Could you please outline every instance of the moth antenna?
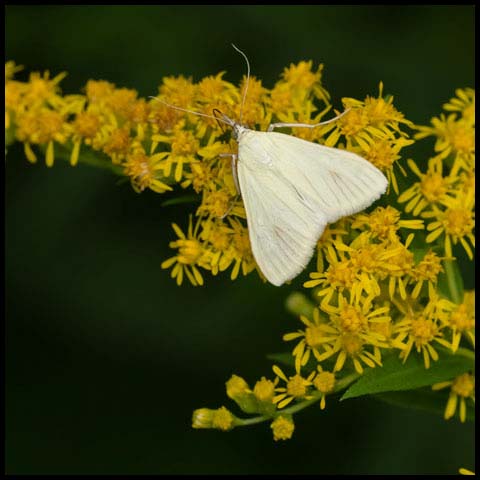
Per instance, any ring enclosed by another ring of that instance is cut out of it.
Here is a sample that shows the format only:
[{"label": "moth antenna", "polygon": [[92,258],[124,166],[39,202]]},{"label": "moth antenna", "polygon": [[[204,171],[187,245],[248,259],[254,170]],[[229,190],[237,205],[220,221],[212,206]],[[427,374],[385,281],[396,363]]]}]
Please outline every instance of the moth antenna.
[{"label": "moth antenna", "polygon": [[239,122],[241,125],[242,121],[243,109],[245,102],[249,84],[250,72],[250,66],[249,61],[245,53],[242,51],[232,43],[232,47],[243,56],[246,62],[247,66],[247,77],[243,95],[240,111],[240,115]]},{"label": "moth antenna", "polygon": [[225,131],[224,127],[221,126],[220,121],[224,121],[225,124],[225,121],[220,117],[224,114],[221,111],[216,108],[214,108],[213,111],[213,115],[218,122],[219,122],[219,126],[224,133]]},{"label": "moth antenna", "polygon": [[222,121],[224,123],[228,125],[231,125],[223,119],[219,117],[214,116],[198,112],[182,108],[168,103],[163,100],[159,99],[158,97],[150,96],[148,98],[156,100],[161,103],[171,108],[188,113],[213,119],[218,121]]}]

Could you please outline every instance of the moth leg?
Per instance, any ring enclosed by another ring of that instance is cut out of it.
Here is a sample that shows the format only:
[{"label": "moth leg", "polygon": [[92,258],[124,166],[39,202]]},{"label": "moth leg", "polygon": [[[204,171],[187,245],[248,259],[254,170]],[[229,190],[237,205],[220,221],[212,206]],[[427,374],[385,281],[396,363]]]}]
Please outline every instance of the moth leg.
[{"label": "moth leg", "polygon": [[226,153],[218,155],[221,157],[231,157],[231,165],[232,175],[234,180],[234,184],[238,195],[240,195],[240,188],[238,180],[237,171],[237,162],[238,158],[237,154],[233,154]]},{"label": "moth leg", "polygon": [[328,124],[337,120],[347,113],[351,109],[347,108],[344,112],[329,120],[322,122],[314,124],[296,123],[285,123],[281,122],[270,124],[266,132],[272,132],[276,128],[286,127],[305,128],[314,128],[323,125]]},{"label": "moth leg", "polygon": [[232,211],[232,210],[237,200],[238,200],[240,196],[238,193],[230,203],[229,207],[225,213],[220,217],[218,218],[223,219]]},{"label": "moth leg", "polygon": [[238,154],[223,153],[225,154],[219,154],[220,157],[231,157],[231,166],[232,174],[234,181],[235,188],[237,192],[237,194],[234,199],[230,203],[230,205],[226,212],[218,218],[223,219],[230,213],[239,197],[241,196],[239,183],[237,173],[237,166]]}]

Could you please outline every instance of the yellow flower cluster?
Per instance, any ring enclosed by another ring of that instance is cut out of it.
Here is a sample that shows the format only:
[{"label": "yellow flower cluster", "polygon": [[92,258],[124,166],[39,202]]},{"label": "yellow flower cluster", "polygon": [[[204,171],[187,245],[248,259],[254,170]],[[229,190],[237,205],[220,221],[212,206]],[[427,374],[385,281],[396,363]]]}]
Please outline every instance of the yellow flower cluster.
[{"label": "yellow flower cluster", "polygon": [[[423,175],[413,159],[407,162],[420,181],[416,183],[414,178],[400,193],[391,167],[398,156],[393,155],[389,166],[390,180],[395,195],[390,195],[390,205],[344,218],[327,228],[317,245],[317,268],[303,286],[312,292],[316,301],[312,304],[306,297],[298,294],[286,305],[298,315],[303,327],[284,335],[283,340],[295,343],[290,355],[281,359],[295,368],[290,376],[277,365],[273,366],[274,378],[268,381],[271,389],[270,402],[276,409],[266,416],[264,408],[245,409],[239,398],[232,397],[244,412],[261,414],[253,419],[239,420],[238,426],[271,419],[275,440],[290,438],[294,431],[293,414],[317,401],[324,410],[327,396],[346,388],[369,368],[381,367],[385,357],[396,355],[405,363],[412,354],[420,355],[426,370],[440,359],[439,350],[472,358],[475,341],[475,324],[474,291],[464,291],[453,273],[453,245],[460,241],[471,259],[474,253],[466,240],[473,246],[474,184],[474,129],[473,113],[474,93],[468,89],[457,91],[457,98],[450,101],[444,109],[459,112],[460,118],[449,117],[448,126],[437,119],[433,120],[434,127],[414,127],[423,133],[418,136],[435,135],[438,139],[435,149],[440,153],[429,161],[428,172]],[[393,107],[391,101],[381,100],[381,94],[372,108],[373,99],[360,102],[349,99],[343,103],[353,109],[333,125],[326,125],[318,138],[334,145],[338,139],[334,136],[344,134],[347,147],[366,156],[368,145],[380,149],[381,143],[404,145],[411,142],[399,127],[400,123],[410,125]],[[453,418],[458,404],[461,422],[466,420],[467,402],[474,402],[474,376],[469,371],[453,379],[433,385],[434,390],[451,387],[445,412],[445,419]],[[448,133],[450,129],[460,135],[460,125],[464,128],[462,141]],[[252,392],[244,380],[237,376],[242,382],[244,392]],[[423,224],[433,217],[438,223]],[[447,286],[448,293],[439,285],[443,281]],[[377,166],[387,166],[382,162],[377,162]],[[463,150],[459,145],[470,145]]]},{"label": "yellow flower cluster", "polygon": [[[251,388],[243,378],[234,375],[226,384],[227,394],[245,413],[259,416],[241,420],[224,407],[214,410],[204,408],[194,411],[193,427],[226,430],[270,419],[274,440],[289,439],[294,431],[293,414],[315,402],[324,410],[327,396],[345,389],[366,370],[381,366],[387,355],[399,356],[405,363],[412,354],[421,355],[426,369],[439,359],[438,348],[455,353],[475,345],[474,292],[464,292],[455,273],[454,255],[458,243],[473,260],[474,236],[475,93],[473,89],[456,90],[456,97],[443,106],[446,113],[432,119],[431,126],[414,126],[393,106],[393,96],[384,96],[381,82],[378,95],[360,99],[343,98],[343,108],[349,110],[336,121],[311,129],[291,128],[289,133],[310,141],[353,151],[373,163],[384,172],[390,181],[389,204],[344,218],[328,227],[317,243],[316,269],[304,285],[314,296],[314,305],[304,297],[294,305],[303,327],[284,335],[284,341],[296,343],[288,357],[294,370],[290,375],[274,364],[274,379],[262,378]],[[174,190],[188,190],[198,197],[199,207],[190,215],[186,229],[172,225],[177,238],[169,243],[175,254],[161,264],[180,285],[186,278],[192,285],[203,285],[206,270],[213,275],[229,270],[231,280],[256,270],[261,276],[251,252],[244,207],[236,191],[230,163],[221,154],[235,153],[236,144],[214,119],[174,109],[162,102],[209,116],[216,109],[233,119],[241,118],[250,128],[264,130],[273,122],[318,123],[333,111],[329,94],[322,85],[323,65],[315,68],[310,60],[288,66],[272,89],[264,87],[261,81],[251,76],[245,103],[241,107],[246,78],[237,86],[223,79],[225,71],[197,82],[185,77],[165,77],[159,87],[158,101],[138,98],[137,92],[102,81],[88,81],[81,95],[62,95],[59,84],[66,74],[32,73],[26,82],[13,79],[21,68],[8,61],[5,67],[5,122],[7,146],[15,140],[23,143],[27,160],[35,163],[41,151],[48,167],[53,165],[56,158],[67,159],[72,166],[83,162],[112,169],[115,173],[128,177],[135,192],[149,189],[161,194]],[[435,137],[435,155],[429,159],[424,172],[419,161],[407,160],[414,177],[398,183],[395,169],[407,174],[398,163],[403,148],[413,143],[404,127],[417,129],[416,138]],[[460,419],[466,418],[466,402],[473,399],[474,377],[468,371],[459,377],[436,384],[435,389],[452,388],[444,417],[451,418],[460,402]]]},{"label": "yellow flower cluster", "polygon": [[435,136],[435,156],[429,159],[427,171],[423,174],[412,160],[408,164],[419,180],[403,192],[398,199],[400,203],[406,203],[405,210],[423,218],[428,222],[427,229],[430,232],[426,239],[429,244],[439,238],[443,241],[446,257],[453,257],[452,246],[460,242],[468,256],[472,260],[474,243],[475,167],[475,93],[473,89],[457,89],[456,96],[443,106],[445,110],[452,113],[433,118],[430,126],[419,126],[415,137],[419,139],[430,136]]},{"label": "yellow flower cluster", "polygon": [[[260,80],[250,76],[245,104],[241,107],[246,78],[237,86],[223,79],[225,72],[204,78],[197,83],[183,76],[164,78],[158,92],[158,101],[139,98],[136,91],[118,87],[106,81],[88,80],[82,95],[62,95],[59,85],[64,73],[51,78],[48,72],[30,74],[28,81],[20,82],[13,77],[22,68],[8,61],[5,68],[6,124],[7,139],[22,141],[28,161],[36,162],[39,151],[43,152],[47,166],[52,166],[56,158],[68,159],[73,167],[79,162],[92,163],[92,151],[96,165],[108,167],[117,173],[128,177],[137,193],[149,188],[159,194],[173,190],[188,189],[197,195],[200,204],[184,230],[174,223],[173,228],[178,239],[169,243],[176,254],[162,263],[162,268],[171,268],[171,275],[180,286],[186,277],[193,285],[202,285],[205,270],[214,275],[229,270],[231,280],[256,270],[256,264],[251,251],[243,204],[236,191],[230,164],[221,154],[235,153],[236,145],[214,119],[173,109],[162,102],[210,116],[216,108],[231,118],[239,119],[242,107],[242,122],[254,129],[265,130],[273,122],[318,123],[333,113],[329,95],[322,85],[323,66],[314,67],[313,61],[304,61],[286,67],[277,83],[270,89],[263,86]],[[343,99],[343,107],[350,110],[338,121],[313,129],[291,129],[291,134],[316,142],[354,151],[375,164],[390,178],[394,189],[398,190],[394,169],[402,148],[413,142],[399,125],[411,125],[392,104],[392,97],[384,98],[381,83],[378,97],[368,97],[363,101],[347,98]]]}]

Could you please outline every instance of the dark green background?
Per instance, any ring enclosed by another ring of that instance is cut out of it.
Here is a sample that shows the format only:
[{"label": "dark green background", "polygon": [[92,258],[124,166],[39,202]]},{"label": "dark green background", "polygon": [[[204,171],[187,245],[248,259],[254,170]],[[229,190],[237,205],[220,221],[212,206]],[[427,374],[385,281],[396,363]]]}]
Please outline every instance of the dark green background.
[{"label": "dark green background", "polygon": [[[378,473],[456,473],[459,466],[473,468],[473,427],[431,415],[394,408],[371,400],[329,401],[325,413],[314,407],[296,416],[296,434],[290,442],[274,444],[268,424],[227,432],[191,430],[191,410],[204,406],[233,406],[224,395],[224,383],[234,372],[253,382],[262,375],[271,375],[266,353],[285,349],[280,335],[297,327],[296,320],[284,311],[283,301],[289,292],[300,287],[306,273],[289,286],[278,288],[262,284],[255,275],[231,283],[226,275],[207,279],[204,288],[177,287],[159,264],[171,254],[167,244],[174,236],[169,225],[173,220],[184,227],[192,206],[161,207],[162,197],[148,191],[139,196],[105,172],[82,166],[73,169],[59,162],[52,169],[27,163],[19,146],[9,149],[6,168],[6,468],[8,473]],[[91,6],[61,7],[7,6],[6,11],[6,56],[31,70],[69,71],[62,84],[65,92],[74,93],[91,78],[108,80],[151,96],[163,76],[183,74],[197,79],[226,69],[226,79],[237,83],[245,69],[242,58],[229,46],[232,41],[249,55],[253,73],[271,86],[285,66],[306,58],[325,63],[325,83],[338,109],[341,96],[363,97],[377,92],[378,81],[384,80],[386,92],[394,94],[397,107],[415,122],[426,123],[454,93],[456,87],[474,86],[474,6],[376,7],[332,6],[267,7],[249,6],[103,7]],[[407,155],[429,155],[431,142]]]}]

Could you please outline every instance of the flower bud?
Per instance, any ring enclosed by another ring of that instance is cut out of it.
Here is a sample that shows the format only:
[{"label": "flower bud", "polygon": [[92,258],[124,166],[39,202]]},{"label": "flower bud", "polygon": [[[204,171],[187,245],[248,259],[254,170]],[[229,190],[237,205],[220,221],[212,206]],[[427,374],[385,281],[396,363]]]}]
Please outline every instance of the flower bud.
[{"label": "flower bud", "polygon": [[193,412],[192,421],[192,427],[197,429],[206,428],[212,428],[224,431],[231,430],[235,425],[235,417],[229,410],[224,407],[215,410],[206,408],[197,409]]},{"label": "flower bud", "polygon": [[247,413],[254,413],[258,412],[258,404],[256,399],[253,393],[244,379],[236,375],[232,375],[232,376],[226,383],[226,388],[227,394],[231,399],[235,401],[242,410]]},{"label": "flower bud", "polygon": [[256,383],[253,392],[258,402],[259,412],[268,415],[272,415],[276,409],[273,399],[275,392],[275,385],[273,381],[267,380],[264,376],[258,381]]},{"label": "flower bud", "polygon": [[293,434],[294,428],[294,423],[291,415],[286,415],[282,414],[277,417],[271,424],[271,428],[273,432],[273,436],[275,441],[282,440],[286,440],[291,438]]}]

